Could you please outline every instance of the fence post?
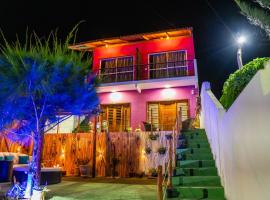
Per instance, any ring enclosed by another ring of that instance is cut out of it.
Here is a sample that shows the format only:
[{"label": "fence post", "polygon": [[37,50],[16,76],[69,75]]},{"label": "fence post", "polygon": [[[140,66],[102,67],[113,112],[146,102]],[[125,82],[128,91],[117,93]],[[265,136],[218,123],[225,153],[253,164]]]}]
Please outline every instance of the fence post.
[{"label": "fence post", "polygon": [[160,164],[158,167],[157,174],[158,172],[157,185],[157,200],[163,200],[163,191],[162,184],[163,180],[162,171],[162,167]]},{"label": "fence post", "polygon": [[168,183],[167,188],[171,189],[172,187],[172,174],[173,172],[172,168],[173,152],[172,142],[173,142],[171,138],[169,141],[169,161],[168,166],[169,164],[168,169]]},{"label": "fence post", "polygon": [[96,174],[96,144],[97,128],[97,116],[95,116],[94,119],[94,126],[93,141],[93,150],[92,148],[93,153],[93,157],[92,172],[92,178],[95,178]]}]

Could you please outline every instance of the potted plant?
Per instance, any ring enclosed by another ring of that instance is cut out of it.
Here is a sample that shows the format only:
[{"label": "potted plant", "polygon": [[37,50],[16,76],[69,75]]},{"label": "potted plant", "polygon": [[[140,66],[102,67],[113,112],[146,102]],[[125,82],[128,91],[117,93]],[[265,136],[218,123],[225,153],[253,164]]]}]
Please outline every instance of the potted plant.
[{"label": "potted plant", "polygon": [[89,162],[91,161],[87,158],[83,159],[78,159],[77,164],[78,162],[80,173],[80,175],[83,177],[88,177],[90,174],[90,167]]},{"label": "potted plant", "polygon": [[149,154],[153,151],[152,150],[150,147],[146,147],[145,149],[145,153],[148,154]]},{"label": "potted plant", "polygon": [[156,139],[160,136],[157,134],[150,133],[149,135],[149,139],[152,140],[158,140]]},{"label": "potted plant", "polygon": [[158,152],[160,155],[164,155],[166,152],[166,147],[160,147],[158,148]]},{"label": "potted plant", "polygon": [[156,168],[150,168],[149,170],[150,178],[153,177],[157,177],[158,175]]}]

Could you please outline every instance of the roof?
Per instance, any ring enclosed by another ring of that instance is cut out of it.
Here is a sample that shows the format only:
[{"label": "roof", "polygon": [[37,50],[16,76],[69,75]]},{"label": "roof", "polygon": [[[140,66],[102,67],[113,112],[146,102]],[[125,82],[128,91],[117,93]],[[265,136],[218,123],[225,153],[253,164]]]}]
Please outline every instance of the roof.
[{"label": "roof", "polygon": [[143,33],[131,35],[115,37],[107,38],[100,39],[83,42],[72,45],[69,46],[70,49],[82,51],[88,50],[86,51],[92,51],[94,48],[109,45],[119,45],[128,43],[132,43],[151,40],[175,37],[186,36],[191,36],[192,34],[193,29],[191,27],[187,27],[185,28],[171,29],[154,32]]}]

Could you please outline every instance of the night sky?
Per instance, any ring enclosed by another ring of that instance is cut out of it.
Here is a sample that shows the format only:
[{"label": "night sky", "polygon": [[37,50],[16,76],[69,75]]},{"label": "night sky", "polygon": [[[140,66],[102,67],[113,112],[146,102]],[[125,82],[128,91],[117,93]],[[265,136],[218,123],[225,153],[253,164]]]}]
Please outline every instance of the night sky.
[{"label": "night sky", "polygon": [[35,30],[40,36],[46,36],[53,29],[59,28],[59,37],[64,38],[69,31],[81,20],[86,20],[80,26],[78,37],[78,42],[106,37],[108,37],[145,32],[151,32],[166,29],[190,26],[194,28],[194,34],[196,54],[198,61],[199,81],[210,81],[215,94],[219,97],[221,93],[223,83],[227,79],[228,75],[237,69],[236,56],[237,47],[232,36],[238,33],[245,33],[248,37],[248,42],[244,47],[244,53],[243,57],[244,63],[249,61],[257,57],[270,56],[270,42],[267,38],[262,30],[250,24],[245,17],[240,14],[240,11],[233,0],[185,0],[171,1],[167,0],[162,3],[159,1],[109,1],[95,0],[81,1],[77,0],[72,1],[28,0],[20,1],[16,0],[6,0],[1,2],[0,23],[1,28],[9,41],[15,40],[17,34],[23,38],[26,29]]}]

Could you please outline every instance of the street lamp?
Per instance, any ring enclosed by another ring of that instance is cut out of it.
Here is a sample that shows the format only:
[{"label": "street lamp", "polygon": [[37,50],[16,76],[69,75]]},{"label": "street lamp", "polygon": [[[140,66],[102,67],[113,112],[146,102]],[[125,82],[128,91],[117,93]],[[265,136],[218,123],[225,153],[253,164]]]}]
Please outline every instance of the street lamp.
[{"label": "street lamp", "polygon": [[242,47],[243,45],[246,41],[246,37],[242,35],[243,36],[239,36],[237,39],[238,46],[237,55],[237,60],[239,69],[241,69],[243,65],[242,58]]}]

